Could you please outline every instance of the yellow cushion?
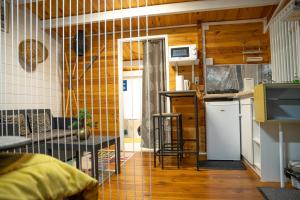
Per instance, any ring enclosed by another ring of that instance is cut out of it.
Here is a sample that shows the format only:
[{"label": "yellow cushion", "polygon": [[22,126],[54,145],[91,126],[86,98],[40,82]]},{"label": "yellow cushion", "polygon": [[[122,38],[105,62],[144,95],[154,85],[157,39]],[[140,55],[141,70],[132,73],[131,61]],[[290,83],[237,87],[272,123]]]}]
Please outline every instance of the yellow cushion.
[{"label": "yellow cushion", "polygon": [[97,181],[79,170],[50,156],[39,154],[14,154],[0,153],[0,199],[14,200],[17,199],[21,200],[24,199],[61,199],[72,196],[76,194],[81,193],[83,197],[88,196],[97,198]]}]

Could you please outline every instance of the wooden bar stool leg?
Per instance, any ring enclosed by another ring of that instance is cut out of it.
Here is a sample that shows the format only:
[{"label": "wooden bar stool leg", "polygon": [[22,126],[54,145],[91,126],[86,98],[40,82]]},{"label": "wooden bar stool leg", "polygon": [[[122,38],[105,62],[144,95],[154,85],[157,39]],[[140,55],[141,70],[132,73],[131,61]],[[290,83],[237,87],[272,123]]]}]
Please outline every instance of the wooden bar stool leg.
[{"label": "wooden bar stool leg", "polygon": [[177,156],[177,167],[179,168],[180,155],[180,151],[179,147],[180,143],[180,138],[179,133],[180,135],[179,124],[179,117],[176,117],[176,127],[177,131],[176,129],[177,139],[177,144],[176,142],[177,150],[176,154]]},{"label": "wooden bar stool leg", "polygon": [[155,136],[156,132],[155,117],[153,117],[153,140],[154,154],[154,167],[156,167],[156,137]]},{"label": "wooden bar stool leg", "polygon": [[164,133],[163,135],[164,131],[164,118],[162,117],[160,117],[160,124],[161,128],[160,130],[161,146],[161,152],[160,150],[161,156],[160,154],[161,158],[161,167],[163,170],[164,166],[164,142],[165,144],[164,139]]},{"label": "wooden bar stool leg", "polygon": [[180,142],[181,156],[180,156],[182,161],[183,157],[183,150],[184,152],[183,145],[184,145],[183,142],[184,142],[183,138],[183,134],[182,121],[182,115],[180,115],[179,124],[180,122]]},{"label": "wooden bar stool leg", "polygon": [[160,119],[161,121],[160,117],[157,118],[158,126],[158,150],[159,162],[161,165],[161,146],[162,148],[161,139],[161,123]]}]

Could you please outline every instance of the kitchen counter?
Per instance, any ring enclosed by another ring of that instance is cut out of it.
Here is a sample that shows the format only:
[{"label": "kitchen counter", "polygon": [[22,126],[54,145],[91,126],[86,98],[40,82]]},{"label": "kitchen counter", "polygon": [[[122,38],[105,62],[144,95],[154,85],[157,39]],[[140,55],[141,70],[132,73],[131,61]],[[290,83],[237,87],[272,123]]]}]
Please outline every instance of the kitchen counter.
[{"label": "kitchen counter", "polygon": [[216,94],[205,94],[204,96],[204,100],[215,99],[239,99],[241,98],[252,97],[254,93],[251,89],[251,91],[245,91],[237,93],[232,93]]}]

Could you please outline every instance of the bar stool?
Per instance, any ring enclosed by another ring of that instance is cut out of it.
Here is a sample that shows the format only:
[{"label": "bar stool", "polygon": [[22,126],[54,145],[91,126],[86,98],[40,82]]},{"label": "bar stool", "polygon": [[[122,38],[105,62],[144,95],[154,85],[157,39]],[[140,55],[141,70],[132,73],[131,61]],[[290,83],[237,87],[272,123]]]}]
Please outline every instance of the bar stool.
[{"label": "bar stool", "polygon": [[[177,166],[179,169],[181,159],[183,158],[183,145],[182,114],[180,113],[165,113],[159,114],[159,113],[153,115],[153,133],[154,155],[154,167],[156,167],[156,157],[158,154],[162,170],[164,167],[164,156],[176,156],[177,158]],[[176,121],[176,139],[173,139],[172,132],[172,122],[171,124],[170,139],[171,137],[170,143],[166,143],[165,141],[165,137],[167,136],[165,131],[164,124],[165,119],[169,119],[168,118],[172,121],[174,118]],[[158,135],[158,150],[156,150],[156,132]],[[158,124],[158,126],[155,125]]]}]

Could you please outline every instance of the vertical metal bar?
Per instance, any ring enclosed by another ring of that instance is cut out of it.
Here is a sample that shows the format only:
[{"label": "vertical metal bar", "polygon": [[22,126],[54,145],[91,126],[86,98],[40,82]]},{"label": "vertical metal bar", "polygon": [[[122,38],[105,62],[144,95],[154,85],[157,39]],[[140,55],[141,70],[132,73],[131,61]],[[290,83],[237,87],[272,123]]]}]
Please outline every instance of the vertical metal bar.
[{"label": "vertical metal bar", "polygon": [[278,51],[279,55],[279,82],[283,82],[283,67],[282,63],[283,63],[282,61],[283,59],[281,55],[282,51],[282,44],[281,29],[281,25],[282,24],[278,23],[278,33],[279,31],[278,38],[278,49],[279,53]]},{"label": "vertical metal bar", "polygon": [[198,98],[196,92],[194,95],[195,112],[195,119],[196,135],[196,166],[198,171],[199,169],[199,164],[198,166],[199,158],[199,151],[200,153],[199,149],[200,149],[199,145],[200,141],[199,132],[198,117]]},{"label": "vertical metal bar", "polygon": [[[139,73],[141,70],[141,58],[140,53],[141,55],[140,48],[140,16],[138,16],[137,22],[138,24],[138,28],[137,26],[138,32],[137,30],[138,38],[138,59]],[[141,181],[142,183],[142,199],[144,199],[144,173],[142,173]],[[153,128],[154,146],[154,155],[155,153],[155,132],[154,125],[153,123]],[[140,151],[140,156],[142,161],[141,161],[143,164],[143,151],[141,147]],[[141,120],[142,112],[142,103],[141,103],[140,107],[140,112],[139,114]],[[142,85],[139,81],[139,91],[142,92],[143,88],[142,89]],[[137,0],[137,7],[140,7],[140,3],[139,0]],[[140,94],[140,103],[141,101],[142,102],[142,94]],[[151,121],[151,117],[149,120]],[[141,146],[141,144],[139,145]],[[155,160],[154,161],[155,163]]]},{"label": "vertical metal bar", "polygon": [[[58,92],[57,82],[58,84],[59,80],[58,82],[59,66],[59,61],[58,59],[59,55],[58,50],[59,52],[58,45],[58,39],[59,41],[58,33],[59,29],[58,28],[58,20],[56,20],[56,38],[55,36],[56,42],[56,67],[55,82],[56,80],[55,89],[56,93]],[[61,157],[60,142],[60,130],[61,129],[57,128],[57,145],[58,159],[62,158]],[[59,126],[59,104],[59,96],[60,95],[56,94],[56,122],[57,126]],[[58,6],[59,8],[58,0],[56,0],[56,18],[58,18],[59,17],[58,12]]]},{"label": "vertical metal bar", "polygon": [[283,188],[284,188],[285,184],[284,169],[284,146],[283,148],[284,142],[284,136],[282,124],[280,121],[279,126],[279,154],[280,170],[280,187]]},{"label": "vertical metal bar", "polygon": [[299,57],[300,51],[300,38],[299,40],[300,34],[299,21],[295,21],[297,22],[294,22],[296,31],[294,32],[293,32],[295,36],[295,40],[293,44],[295,45],[295,52],[297,56],[295,56],[295,67],[294,69],[295,75],[298,79],[299,81],[300,77],[300,55]]},{"label": "vertical metal bar", "polygon": [[[105,79],[105,98],[106,114],[105,112],[106,118],[106,135],[108,150],[110,150],[109,137],[109,125],[108,120],[109,122],[108,107],[108,81],[107,76],[108,78],[107,67],[107,21],[106,16],[107,8],[107,4],[106,0],[104,0],[104,10],[105,14],[104,23],[104,48],[105,46],[104,55],[104,59]],[[111,182],[110,175],[109,177],[109,191],[110,199],[112,199]]]},{"label": "vertical metal bar", "polygon": [[[32,39],[30,39],[30,73],[31,71],[30,78],[30,91],[31,89],[30,96],[31,101],[30,103],[30,107],[31,115],[30,115],[32,127],[34,127],[34,117],[33,94],[34,96],[33,91],[33,48]],[[33,9],[33,3],[34,2],[30,1],[30,38],[33,38],[33,13],[32,15]],[[31,130],[32,142],[32,153],[35,153],[34,135],[34,129]],[[38,127],[38,121],[37,119],[36,124]]]},{"label": "vertical metal bar", "polygon": [[[27,56],[24,56],[24,68],[25,86],[25,100],[27,104],[28,102],[28,97],[27,80]],[[24,17],[24,39],[28,38],[27,37],[27,17],[26,6],[23,7]],[[28,120],[27,116],[28,112],[27,113],[27,108],[26,106],[25,113],[25,120],[27,125]],[[25,126],[25,133],[26,139],[29,135],[28,134],[28,126]],[[23,54],[26,55],[27,44],[26,40],[24,46],[24,50]],[[26,153],[28,153],[29,149],[28,150],[28,145],[26,145]]]},{"label": "vertical metal bar", "polygon": [[[43,70],[42,68],[43,76],[43,86],[44,90],[43,94],[44,96],[43,101],[43,105],[44,109],[43,110],[44,120],[44,124],[46,124],[46,104],[47,98],[46,96],[48,95],[46,91],[46,86],[45,79],[46,81],[45,74],[45,62],[43,62]],[[43,19],[42,36],[43,44],[46,45],[45,40],[45,31],[46,33],[45,24],[45,18],[46,18],[45,14],[46,4],[45,6],[45,1],[43,1]],[[44,147],[44,151],[47,155],[47,145],[46,132],[46,128],[44,125],[44,141],[43,139]],[[45,60],[45,48],[43,48],[42,52],[43,56],[43,60]]]},{"label": "vertical metal bar", "polygon": [[[82,164],[80,154],[81,156],[81,149],[80,132],[80,126],[79,128],[80,122],[79,117],[80,113],[79,104],[80,106],[79,89],[79,73],[78,50],[78,29],[79,31],[78,22],[79,19],[78,14],[79,10],[79,6],[78,1],[80,0],[76,0],[76,32],[77,36],[76,43],[76,53],[77,51],[76,58],[76,80],[77,98],[78,107],[77,112],[77,133],[78,151],[78,155],[77,160],[79,169],[82,169]],[[71,0],[70,0],[70,4],[71,2]]]},{"label": "vertical metal bar", "polygon": [[[38,119],[39,119],[39,106],[38,89],[38,77],[36,74],[35,80],[36,78],[35,83],[36,92],[35,96],[36,100],[37,120],[37,137],[38,143],[37,141],[38,149],[38,153],[40,153],[40,135],[39,137],[40,129],[40,123]],[[38,39],[39,41],[38,32],[39,27],[38,14],[38,0],[36,3],[36,14],[35,25],[36,27],[35,32],[36,30],[35,36],[36,40],[36,44],[35,51],[36,49],[35,56],[36,54],[36,58],[35,62],[37,66],[38,64]]]},{"label": "vertical metal bar", "polygon": [[284,57],[285,61],[284,65],[285,69],[285,73],[286,77],[285,76],[285,81],[288,82],[290,81],[289,64],[289,58],[290,54],[288,54],[288,30],[287,23],[289,22],[283,22],[284,30],[283,28],[284,32],[284,51],[285,55]]},{"label": "vertical metal bar", "polygon": [[[14,17],[13,7],[14,3],[11,3],[9,10],[11,7],[11,34],[12,32],[11,37],[11,64],[12,68],[11,66],[12,77],[10,78],[12,78],[12,82],[14,82],[14,78],[13,74],[14,75],[13,71],[14,65],[14,19],[13,15]],[[15,137],[15,125],[14,127],[15,122],[14,117],[15,119],[15,114],[14,116],[15,111],[12,112],[13,119],[12,117],[13,130],[13,134]],[[12,88],[11,93],[12,91],[11,95],[14,95],[14,88]],[[14,106],[12,106],[12,111],[14,108]]]},{"label": "vertical metal bar", "polygon": [[[18,45],[19,42],[19,5],[18,7],[19,3],[19,0],[17,0],[16,3],[17,3],[16,16],[17,23],[16,28],[16,39]],[[21,123],[20,114],[20,110],[18,109],[18,134],[19,132],[18,136],[20,136],[21,132],[20,121]],[[19,53],[17,53],[17,59],[19,62],[20,57],[19,59]],[[19,79],[19,84],[18,82],[19,88],[21,84],[20,81],[20,77]],[[21,148],[19,148],[19,153],[21,153]],[[0,39],[0,43],[1,45],[1,41]],[[1,61],[1,56],[0,59]],[[1,21],[0,23],[1,25]],[[1,34],[0,36],[1,38]],[[0,53],[1,55],[1,51]],[[20,93],[19,94],[20,96]],[[1,116],[2,118],[2,115]]]},{"label": "vertical metal bar", "polygon": [[[103,185],[104,177],[104,172],[103,153],[103,146],[102,139],[103,141],[102,124],[102,105],[101,86],[101,49],[101,24],[99,20],[98,23],[98,64],[98,86],[99,110],[99,122],[100,140],[100,153],[101,171],[101,178],[102,184],[101,182],[102,199],[104,199],[104,183]],[[98,16],[100,19],[100,13],[101,7],[100,0],[98,0]]]},{"label": "vertical metal bar", "polygon": [[[0,126],[1,124],[1,136],[4,136],[4,128],[3,130],[4,123],[2,122],[3,120],[3,109],[1,109],[0,112],[0,117],[1,121]],[[1,94],[0,100],[1,102],[0,101],[1,108],[3,108],[5,104],[5,102],[2,96],[3,96],[5,92],[5,88],[3,87],[4,89],[2,93]],[[2,47],[2,32],[0,29],[0,44]],[[2,52],[2,48],[0,48],[0,60],[2,61]],[[0,11],[2,15],[2,3],[3,1],[0,2],[0,8],[1,6]],[[0,17],[0,24],[2,24],[2,17]],[[3,73],[2,72],[0,76],[2,80]],[[0,81],[0,87],[2,87],[2,81]],[[1,62],[0,61],[0,65],[2,65],[2,62]],[[3,85],[4,87],[4,84]]]},{"label": "vertical metal bar", "polygon": [[286,57],[282,56],[285,52],[284,51],[284,39],[285,41],[284,34],[284,24],[282,23],[280,23],[280,42],[281,46],[280,44],[281,56],[281,82],[286,82],[286,78],[285,63],[285,58]]},{"label": "vertical metal bar", "polygon": [[276,39],[276,52],[275,50],[277,59],[276,66],[277,66],[276,70],[277,78],[276,82],[280,82],[281,81],[280,74],[280,66],[281,68],[280,61],[280,54],[279,49],[280,51],[279,40],[280,42],[279,34],[280,36],[279,31],[279,23],[276,22],[275,26],[276,28],[275,27]]},{"label": "vertical metal bar", "polygon": [[[120,35],[121,41],[121,46],[118,48],[122,48],[122,50],[120,52],[124,53],[123,52],[123,43],[122,39],[123,41],[123,27],[124,29],[123,24],[123,18],[120,19],[121,27]],[[127,169],[126,165],[126,162],[124,162],[124,181],[126,185],[127,183],[127,174],[126,170],[127,172],[126,167]],[[121,10],[123,10],[123,0],[119,0],[122,2],[120,2]],[[127,199],[127,190],[125,190],[125,199]],[[125,152],[123,152],[124,158],[125,156]],[[123,55],[122,54],[122,58],[123,60]],[[121,60],[122,63],[124,61],[122,60]],[[122,64],[121,66],[123,66]]]},{"label": "vertical metal bar", "polygon": [[[84,19],[83,28],[83,39],[84,37],[83,44],[84,49],[83,58],[83,77],[84,85],[83,83],[84,89],[84,126],[85,144],[85,152],[83,152],[83,155],[88,152],[87,143],[87,111],[86,92],[87,94],[86,85],[86,67],[85,69],[86,63],[86,28],[86,0],[84,0],[83,3],[83,15]],[[85,166],[88,167],[88,165]]]},{"label": "vertical metal bar", "polygon": [[[3,94],[4,98],[5,106],[7,107],[8,103],[7,98],[7,94],[6,94],[8,90],[7,87],[7,81],[6,77],[7,73],[7,34],[8,33],[4,32],[4,96]],[[5,110],[5,136],[9,135],[8,134],[7,113],[7,108]],[[8,16],[7,17],[6,6],[7,6],[6,3],[8,2],[4,1],[3,9],[4,9],[4,21]],[[8,26],[3,26],[5,27],[5,31],[7,31]],[[5,21],[4,22],[5,24]]]},{"label": "vertical metal bar", "polygon": [[274,68],[275,66],[274,71],[274,78],[272,79],[277,80],[278,80],[278,60],[276,47],[277,43],[277,36],[278,34],[276,32],[276,26],[273,22],[273,32],[272,30],[273,34],[274,45],[273,49],[274,53]]},{"label": "vertical metal bar", "polygon": [[[50,45],[49,50],[50,50],[49,54],[50,62],[50,107],[49,107],[51,111],[52,105],[52,81],[51,83],[52,77],[52,0],[50,0],[50,12],[49,10],[50,16],[50,29],[49,33],[50,41]],[[53,157],[54,153],[53,152],[54,148],[53,139],[53,132],[51,127],[50,133],[51,139],[51,154]],[[52,117],[50,117],[50,122],[51,126],[52,128],[53,123]]]},{"label": "vertical metal bar", "polygon": [[[116,61],[115,56],[116,58],[115,51],[116,51],[115,46],[115,19],[113,19],[113,27],[112,34],[113,56],[113,72],[114,76],[113,80],[114,90],[114,100],[113,98],[114,104],[114,127],[115,145],[116,147],[120,146],[119,141],[120,143],[120,139],[117,138],[117,112],[116,95],[117,91],[116,84]],[[120,169],[119,168],[120,164],[120,160],[118,159],[120,155],[119,154],[119,148],[116,148],[115,151],[115,163],[117,175],[117,195],[117,199],[119,199],[119,173]],[[113,7],[112,9],[114,13],[115,7],[115,0],[112,1]]]},{"label": "vertical metal bar", "polygon": [[298,44],[295,44],[297,41],[298,40],[296,36],[295,38],[296,27],[294,22],[290,22],[291,24],[291,47],[292,55],[290,55],[290,56],[292,60],[292,67],[294,72],[292,76],[292,79],[294,79],[295,72],[295,68],[297,65],[297,56],[294,55],[297,55],[297,51],[296,46]]},{"label": "vertical metal bar", "polygon": [[278,66],[277,64],[278,68],[277,67],[278,80],[276,81],[280,82],[282,81],[281,74],[282,76],[281,67],[282,69],[281,60],[281,56],[280,43],[281,39],[280,34],[280,23],[278,23],[276,24],[277,30],[276,28],[277,36],[277,50],[278,62]]},{"label": "vertical metal bar", "polygon": [[[7,42],[6,38],[7,33],[5,32],[4,31],[4,79],[4,92],[3,96],[4,100],[4,105],[7,106],[7,93],[6,95],[7,90],[6,75],[7,73],[6,68],[7,62],[6,57],[7,51],[6,46],[7,48]],[[5,110],[5,134],[3,135],[8,135],[7,118],[7,107]],[[3,20],[9,16],[7,16],[6,5],[6,0],[5,2],[4,0],[3,5],[4,3],[3,8],[4,6],[3,10],[4,14],[3,15],[5,16]],[[6,31],[8,27],[9,26],[4,26],[5,31]],[[5,24],[5,21],[4,22]]]},{"label": "vertical metal bar", "polygon": [[[64,20],[65,14],[65,1],[62,1],[62,15],[63,19],[62,36],[62,81],[63,85],[62,90],[62,101],[63,123],[64,142],[64,152],[65,162],[68,160],[67,155],[67,146],[66,141],[67,143],[66,128],[66,104],[65,94],[66,96],[65,89],[66,85],[65,80],[65,62],[69,62],[66,60],[65,54],[66,56],[65,45],[65,18]],[[70,128],[74,126],[73,125],[71,121],[70,124]],[[69,136],[73,138],[73,135]],[[73,155],[72,158],[73,160]]]},{"label": "vertical metal bar", "polygon": [[291,22],[287,22],[287,38],[288,42],[287,47],[287,55],[289,55],[288,58],[288,66],[290,78],[289,76],[289,82],[293,80],[294,72],[293,60],[293,56],[292,56],[294,53],[292,49],[292,45],[291,30],[292,32],[291,27]]},{"label": "vertical metal bar", "polygon": [[91,159],[94,160],[92,168],[94,174],[97,179],[98,180],[99,180],[98,173],[98,169],[99,168],[95,169],[95,166],[99,166],[94,164],[96,163],[94,162],[98,162],[98,158],[96,161],[95,158],[99,156],[95,156],[95,153],[99,154],[97,153],[99,152],[95,152],[95,143],[94,118],[94,111],[93,87],[93,48],[93,31],[92,16],[93,8],[92,6],[93,2],[94,1],[90,0],[90,32],[91,30],[90,37],[90,55],[91,53],[90,60],[91,65],[90,68],[90,86],[91,104],[91,110],[92,132],[92,151],[94,152]]},{"label": "vertical metal bar", "polygon": [[[149,28],[148,21],[148,15],[146,15],[146,29],[145,33],[146,39],[146,56],[144,55],[147,59],[145,68],[149,66],[149,43],[148,39],[149,33],[148,26]],[[150,178],[149,183],[149,187],[150,199],[152,199],[152,167],[151,154],[149,154],[149,176]],[[148,74],[147,77],[147,90],[148,108],[149,112],[150,110],[151,109],[150,104],[150,93],[149,95],[150,87],[150,78]],[[148,134],[148,138],[151,138],[151,131],[149,128]],[[148,4],[148,0],[145,0],[145,6],[147,10]],[[151,119],[151,116],[150,111],[149,113],[149,114],[148,118]],[[149,148],[151,145],[151,140],[149,140]],[[149,127],[151,127],[150,121],[149,119]]]},{"label": "vertical metal bar", "polygon": [[[73,98],[72,94],[73,90],[72,79],[72,44],[71,46],[72,40],[72,27],[71,23],[72,9],[72,4],[70,0],[69,3],[69,15],[70,19],[69,34],[70,39],[69,42],[69,86],[68,84],[69,97],[70,105],[69,103],[70,109],[69,107],[70,113],[69,117],[71,122],[73,121]],[[73,158],[74,147],[73,134],[73,128],[74,127],[70,126],[71,138],[70,136],[71,146],[71,157]],[[78,157],[82,156],[81,155],[79,152]],[[78,165],[81,166],[81,163]],[[79,158],[78,158],[79,160],[81,159]]]},{"label": "vertical metal bar", "polygon": [[275,74],[274,71],[275,73],[276,64],[275,59],[277,58],[274,55],[275,51],[274,53],[274,44],[275,46],[274,39],[274,27],[273,22],[270,26],[270,39],[271,55],[271,61],[272,73],[273,71],[272,75],[272,79],[274,79]]},{"label": "vertical metal bar", "polygon": [[[132,70],[133,63],[132,46],[132,18],[130,15],[129,20],[129,36],[130,40],[129,42],[130,48],[129,53],[130,51],[130,60],[131,72]],[[133,161],[133,176],[134,194],[135,199],[136,197],[136,182],[135,171],[136,171],[135,167],[136,163],[135,162],[135,158]],[[133,95],[131,95],[131,109],[132,107],[131,115],[131,119],[134,119],[133,118],[133,99]],[[134,133],[133,131],[132,138],[132,145],[133,153],[135,150],[134,145]],[[132,5],[132,1],[130,0],[129,1],[129,9],[131,9]],[[130,87],[132,92],[134,91],[132,82],[131,81]],[[134,124],[133,120],[131,120],[132,128]]]}]

